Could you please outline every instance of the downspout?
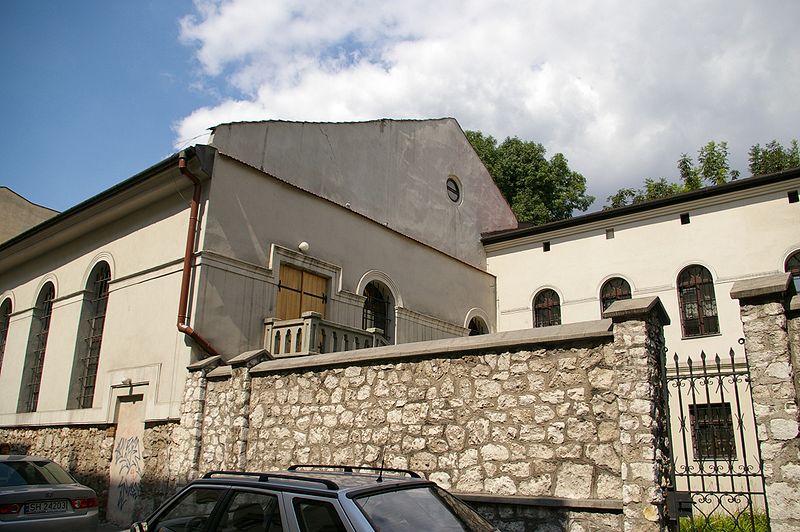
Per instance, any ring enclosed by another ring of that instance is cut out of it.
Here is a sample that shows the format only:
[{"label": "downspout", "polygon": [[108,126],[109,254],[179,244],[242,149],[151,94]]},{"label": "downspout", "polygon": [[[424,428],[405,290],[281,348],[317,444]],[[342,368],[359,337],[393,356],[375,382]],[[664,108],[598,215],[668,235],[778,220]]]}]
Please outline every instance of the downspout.
[{"label": "downspout", "polygon": [[220,356],[219,352],[205,339],[201,336],[187,323],[189,292],[192,269],[192,261],[194,253],[194,247],[199,223],[198,216],[202,187],[199,179],[187,168],[185,151],[179,154],[178,167],[182,174],[194,183],[193,197],[191,201],[190,216],[183,266],[180,297],[177,321],[177,329],[188,336],[208,354],[214,356]]}]

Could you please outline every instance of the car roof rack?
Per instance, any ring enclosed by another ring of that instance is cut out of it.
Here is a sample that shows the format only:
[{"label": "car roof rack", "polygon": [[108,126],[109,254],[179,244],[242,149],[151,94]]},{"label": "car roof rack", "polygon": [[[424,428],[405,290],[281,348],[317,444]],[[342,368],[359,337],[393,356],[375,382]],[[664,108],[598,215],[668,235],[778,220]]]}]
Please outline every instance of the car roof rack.
[{"label": "car roof rack", "polygon": [[211,479],[217,476],[251,477],[256,478],[258,482],[268,482],[274,479],[301,481],[317,483],[324,485],[327,489],[334,490],[340,489],[338,484],[332,480],[305,476],[277,473],[246,472],[236,471],[211,471],[202,476],[203,479]]},{"label": "car roof rack", "polygon": [[369,471],[395,473],[405,474],[413,478],[422,478],[419,474],[414,471],[405,469],[365,466],[336,465],[314,464],[294,464],[289,466],[288,471],[297,471],[302,468],[313,469],[327,469],[340,470],[346,473],[352,473],[355,471]]}]

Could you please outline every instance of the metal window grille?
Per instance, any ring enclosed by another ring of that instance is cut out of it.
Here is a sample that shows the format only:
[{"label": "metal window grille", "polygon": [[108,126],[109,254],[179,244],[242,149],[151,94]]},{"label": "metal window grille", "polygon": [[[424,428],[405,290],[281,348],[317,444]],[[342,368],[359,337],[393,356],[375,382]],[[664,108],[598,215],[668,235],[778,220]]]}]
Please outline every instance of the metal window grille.
[{"label": "metal window grille", "polygon": [[10,323],[10,315],[12,310],[11,299],[6,299],[0,306],[0,373],[2,370],[3,357]]},{"label": "metal window grille", "polygon": [[602,310],[605,311],[614,301],[632,299],[630,284],[625,280],[621,278],[612,278],[604,283],[601,289],[601,300]]},{"label": "metal window grille", "polygon": [[684,336],[688,337],[695,336],[700,336],[719,333],[719,326],[713,280],[709,271],[704,267],[695,265],[688,267],[681,272],[678,279],[678,293],[680,302],[681,318]]},{"label": "metal window grille", "polygon": [[560,305],[560,299],[558,295],[554,290],[546,289],[538,293],[534,301],[534,327],[543,327],[561,324]]},{"label": "metal window grille", "polygon": [[87,335],[83,340],[83,348],[79,355],[80,367],[78,394],[77,400],[79,408],[92,408],[101,346],[108,299],[108,287],[110,279],[110,269],[107,263],[101,263],[97,268],[88,288],[90,295],[84,303],[88,308],[87,325]]},{"label": "metal window grille", "polygon": [[364,294],[367,298],[363,307],[362,322],[362,329],[365,330],[372,327],[378,328],[384,331],[384,335],[388,334],[389,320],[389,300],[374,283],[369,283],[365,288]]},{"label": "metal window grille", "polygon": [[469,332],[469,336],[475,336],[489,333],[486,325],[483,320],[477,317],[473,317],[470,321],[468,325]]},{"label": "metal window grille", "polygon": [[53,301],[55,293],[53,284],[49,283],[42,289],[37,305],[34,309],[33,324],[35,330],[29,344],[29,356],[30,364],[29,379],[25,386],[25,398],[23,406],[23,412],[33,412],[37,408],[47,342],[52,312]]},{"label": "metal window grille", "polygon": [[731,412],[731,407],[729,403],[709,403],[705,404],[695,404],[689,405],[689,410],[694,456],[698,460],[720,459],[727,460],[733,460],[736,456],[736,451]]},{"label": "metal window grille", "polygon": [[800,251],[796,251],[796,252],[789,256],[786,261],[785,267],[785,271],[791,273],[795,287],[800,294]]}]

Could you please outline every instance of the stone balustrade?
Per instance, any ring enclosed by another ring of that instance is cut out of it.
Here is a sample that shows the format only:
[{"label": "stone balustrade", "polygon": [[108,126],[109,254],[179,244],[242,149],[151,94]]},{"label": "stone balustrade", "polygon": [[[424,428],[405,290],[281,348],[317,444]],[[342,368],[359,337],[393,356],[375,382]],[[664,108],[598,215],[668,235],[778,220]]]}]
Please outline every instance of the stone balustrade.
[{"label": "stone balustrade", "polygon": [[303,313],[301,318],[285,320],[281,320],[271,317],[264,320],[265,327],[264,348],[275,357],[284,357],[347,351],[375,347],[379,347],[387,345],[382,329],[370,328],[363,330],[324,320],[320,313],[309,311]]}]

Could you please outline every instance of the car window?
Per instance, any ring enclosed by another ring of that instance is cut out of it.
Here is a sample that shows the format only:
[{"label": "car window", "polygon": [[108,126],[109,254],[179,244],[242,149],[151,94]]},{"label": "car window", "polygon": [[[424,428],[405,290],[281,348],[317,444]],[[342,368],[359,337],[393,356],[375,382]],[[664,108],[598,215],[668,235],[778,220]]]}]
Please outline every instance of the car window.
[{"label": "car window", "polygon": [[339,516],[335,508],[331,503],[324,501],[310,499],[294,498],[293,504],[298,522],[301,532],[346,532],[346,529]]},{"label": "car window", "polygon": [[25,461],[8,461],[0,463],[0,486],[5,487],[22,485],[69,484],[77,482],[57,464],[49,461]]},{"label": "car window", "polygon": [[227,508],[223,514],[218,528],[218,532],[281,532],[283,528],[279,504],[277,496],[265,493],[239,491],[234,494]]},{"label": "car window", "polygon": [[168,510],[157,518],[155,522],[149,525],[148,529],[157,532],[199,532],[205,530],[208,521],[215,507],[226,493],[227,489],[201,488],[190,488],[176,501],[172,504]]},{"label": "car window", "polygon": [[378,532],[389,532],[413,530],[429,530],[483,532],[492,531],[496,529],[465,504],[445,491],[435,487],[422,487],[369,494],[356,499],[357,504]]}]

